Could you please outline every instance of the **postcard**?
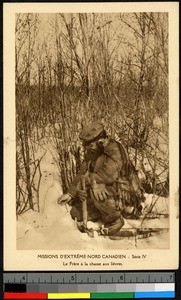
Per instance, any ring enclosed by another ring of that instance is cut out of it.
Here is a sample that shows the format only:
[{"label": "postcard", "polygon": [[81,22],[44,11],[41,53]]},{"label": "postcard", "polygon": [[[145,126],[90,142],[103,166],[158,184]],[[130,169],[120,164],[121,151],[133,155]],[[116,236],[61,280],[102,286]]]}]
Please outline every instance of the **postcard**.
[{"label": "postcard", "polygon": [[30,271],[129,270],[178,269],[179,245],[179,95],[179,51],[178,22],[179,6],[177,2],[129,2],[119,3],[3,3],[3,21],[4,111],[4,271]]}]

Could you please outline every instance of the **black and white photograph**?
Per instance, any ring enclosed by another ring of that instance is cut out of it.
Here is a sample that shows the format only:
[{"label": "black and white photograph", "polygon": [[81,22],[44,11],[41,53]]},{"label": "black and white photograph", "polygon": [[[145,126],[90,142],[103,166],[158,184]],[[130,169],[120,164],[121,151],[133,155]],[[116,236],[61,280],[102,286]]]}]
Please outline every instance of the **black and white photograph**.
[{"label": "black and white photograph", "polygon": [[[5,195],[5,239],[11,239],[18,254],[30,250],[36,253],[35,257],[48,254],[53,256],[58,253],[107,253],[112,254],[125,253],[145,253],[152,251],[152,259],[157,261],[154,252],[170,251],[173,246],[172,239],[178,240],[178,109],[177,35],[172,39],[173,29],[177,32],[177,23],[172,25],[173,16],[179,7],[164,9],[163,4],[157,9],[158,3],[150,8],[136,6],[131,9],[126,3],[117,9],[104,9],[105,3],[97,9],[61,9],[47,10],[45,6],[38,10],[36,4],[34,9],[13,9],[12,39],[6,37],[14,51],[5,53],[5,155],[6,170]],[[135,269],[144,268],[146,261],[136,261]],[[7,18],[11,4],[7,4]],[[132,264],[130,254],[126,259]],[[5,26],[5,36],[9,29]],[[73,7],[84,5],[76,3]],[[174,262],[174,253],[170,254]],[[175,61],[171,59],[175,53]],[[10,215],[7,207],[11,207]],[[13,76],[12,84],[8,85]]]}]

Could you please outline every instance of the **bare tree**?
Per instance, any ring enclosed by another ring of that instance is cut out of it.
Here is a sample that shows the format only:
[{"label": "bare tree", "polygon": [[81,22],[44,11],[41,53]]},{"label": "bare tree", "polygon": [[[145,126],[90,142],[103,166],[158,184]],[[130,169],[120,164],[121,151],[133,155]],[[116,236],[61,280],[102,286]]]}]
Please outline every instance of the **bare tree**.
[{"label": "bare tree", "polygon": [[[34,134],[34,122],[33,118],[34,114],[33,107],[31,106],[32,94],[32,83],[33,73],[32,64],[35,58],[34,48],[35,46],[38,21],[38,16],[33,14],[17,14],[16,23],[16,76],[16,133],[17,153],[16,157],[17,175],[16,185],[17,187],[17,215],[29,209],[34,210],[34,206],[36,203],[39,211],[39,192],[41,177],[40,163],[44,155],[44,154],[39,158],[35,158],[37,138]],[[34,178],[39,172],[38,180]],[[36,192],[36,198],[34,202],[34,192]]]}]

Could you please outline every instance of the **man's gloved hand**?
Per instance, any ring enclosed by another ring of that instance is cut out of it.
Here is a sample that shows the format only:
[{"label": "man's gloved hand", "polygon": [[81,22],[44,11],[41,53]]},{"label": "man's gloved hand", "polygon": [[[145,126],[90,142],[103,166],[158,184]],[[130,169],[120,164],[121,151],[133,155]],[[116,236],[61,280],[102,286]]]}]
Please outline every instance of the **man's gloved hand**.
[{"label": "man's gloved hand", "polygon": [[77,193],[77,195],[81,202],[85,201],[87,198],[87,192],[84,190],[78,190]]},{"label": "man's gloved hand", "polygon": [[108,191],[106,189],[105,185],[101,184],[96,184],[94,183],[92,187],[93,192],[94,196],[95,197],[97,201],[103,201],[107,199],[109,195]]},{"label": "man's gloved hand", "polygon": [[71,195],[67,193],[68,194],[64,194],[58,198],[57,203],[60,204],[65,204],[69,202],[72,198],[72,196]]}]

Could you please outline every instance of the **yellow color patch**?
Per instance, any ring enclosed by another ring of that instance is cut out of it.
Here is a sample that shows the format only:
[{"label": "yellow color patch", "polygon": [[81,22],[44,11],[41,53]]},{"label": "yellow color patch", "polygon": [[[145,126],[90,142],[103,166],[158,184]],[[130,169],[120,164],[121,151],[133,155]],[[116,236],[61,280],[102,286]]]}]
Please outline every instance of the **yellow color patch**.
[{"label": "yellow color patch", "polygon": [[90,299],[90,293],[48,293],[48,299]]}]

